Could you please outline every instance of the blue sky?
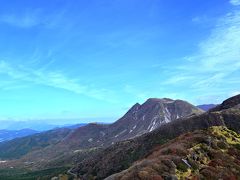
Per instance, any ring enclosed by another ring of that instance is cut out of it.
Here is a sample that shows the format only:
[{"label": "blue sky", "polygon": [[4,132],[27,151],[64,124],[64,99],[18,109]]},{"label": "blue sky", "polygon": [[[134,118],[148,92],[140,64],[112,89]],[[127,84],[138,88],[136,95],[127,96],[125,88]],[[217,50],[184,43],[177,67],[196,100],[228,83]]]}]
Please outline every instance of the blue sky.
[{"label": "blue sky", "polygon": [[184,99],[194,104],[211,103],[219,103],[227,97],[240,93],[240,0],[213,0],[209,1],[195,0],[103,0],[91,0],[87,1],[73,0],[54,0],[50,1],[18,0],[7,1],[0,0],[0,119],[18,119],[22,120],[37,119],[81,119],[85,121],[97,120],[104,121],[114,120],[122,115],[132,105],[137,102],[143,103],[148,97],[167,97],[175,99]]}]

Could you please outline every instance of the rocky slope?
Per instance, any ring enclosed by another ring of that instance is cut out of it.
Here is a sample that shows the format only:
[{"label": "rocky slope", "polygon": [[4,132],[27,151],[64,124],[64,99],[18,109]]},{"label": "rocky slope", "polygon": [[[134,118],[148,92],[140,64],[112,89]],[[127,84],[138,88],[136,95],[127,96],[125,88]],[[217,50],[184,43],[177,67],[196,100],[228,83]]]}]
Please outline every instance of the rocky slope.
[{"label": "rocky slope", "polygon": [[139,137],[116,143],[116,144],[109,147],[97,153],[93,156],[85,159],[79,162],[78,166],[77,166],[70,171],[85,179],[94,178],[101,179],[123,170],[130,167],[132,163],[147,156],[154,148],[160,145],[165,143],[170,140],[175,138],[182,134],[189,132],[192,132],[196,130],[203,130],[213,126],[225,126],[235,131],[236,132],[240,133],[240,111],[239,107],[240,101],[240,95],[229,99],[225,101],[215,109],[200,115],[195,115],[185,118],[181,118],[177,120],[167,124],[162,125],[157,129],[149,133],[143,135]]},{"label": "rocky slope", "polygon": [[120,139],[126,139],[141,135],[145,133],[150,132],[164,124],[171,122],[179,118],[186,117],[190,115],[203,113],[203,111],[189,103],[185,101],[179,100],[174,100],[166,98],[160,99],[155,98],[151,98],[141,105],[137,103],[120,119],[110,126],[108,130],[108,134],[112,134],[115,138],[120,136]]},{"label": "rocky slope", "polygon": [[86,148],[92,147],[101,146],[105,147],[116,142],[127,139],[133,138],[142,134],[150,132],[164,124],[168,123],[182,117],[186,117],[195,114],[200,114],[204,112],[196,107],[185,101],[179,100],[174,100],[165,98],[163,99],[151,98],[141,105],[137,103],[121,118],[114,123],[109,125],[93,124],[89,124],[87,127],[79,128],[69,136],[65,140],[63,143],[71,144],[71,146],[78,145],[79,147]]}]

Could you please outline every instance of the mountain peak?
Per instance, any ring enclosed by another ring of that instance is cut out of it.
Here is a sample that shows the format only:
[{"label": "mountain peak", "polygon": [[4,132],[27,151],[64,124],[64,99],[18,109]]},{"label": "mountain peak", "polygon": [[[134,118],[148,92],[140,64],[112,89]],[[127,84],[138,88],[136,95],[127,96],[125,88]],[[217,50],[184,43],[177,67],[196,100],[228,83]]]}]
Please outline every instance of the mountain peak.
[{"label": "mountain peak", "polygon": [[130,137],[134,137],[145,133],[150,132],[157,128],[163,124],[170,122],[179,118],[185,117],[190,115],[194,113],[199,115],[202,111],[188,102],[180,100],[174,100],[167,98],[149,98],[141,105],[137,103],[121,118],[113,124],[111,125],[112,133],[115,137],[126,139]]},{"label": "mountain peak", "polygon": [[174,100],[169,98],[151,98],[147,99],[148,100],[144,103],[149,103],[149,102],[153,103],[160,102],[174,102]]},{"label": "mountain peak", "polygon": [[128,111],[126,114],[130,114],[136,111],[141,105],[139,103],[135,103]]}]

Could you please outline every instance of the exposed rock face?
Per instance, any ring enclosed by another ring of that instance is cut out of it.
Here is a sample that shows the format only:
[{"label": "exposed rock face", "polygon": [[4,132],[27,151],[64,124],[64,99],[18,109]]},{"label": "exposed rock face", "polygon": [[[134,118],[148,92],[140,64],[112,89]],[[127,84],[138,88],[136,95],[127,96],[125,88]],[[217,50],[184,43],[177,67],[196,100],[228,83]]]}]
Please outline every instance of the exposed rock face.
[{"label": "exposed rock face", "polygon": [[114,134],[114,137],[122,136],[121,140],[122,139],[126,139],[134,137],[145,133],[150,132],[164,124],[175,120],[179,118],[186,117],[193,114],[200,114],[204,112],[196,107],[185,101],[179,100],[174,100],[166,98],[163,99],[151,98],[141,105],[140,104],[136,104],[120,119],[116,122],[114,124],[110,125],[108,133],[110,134]]}]

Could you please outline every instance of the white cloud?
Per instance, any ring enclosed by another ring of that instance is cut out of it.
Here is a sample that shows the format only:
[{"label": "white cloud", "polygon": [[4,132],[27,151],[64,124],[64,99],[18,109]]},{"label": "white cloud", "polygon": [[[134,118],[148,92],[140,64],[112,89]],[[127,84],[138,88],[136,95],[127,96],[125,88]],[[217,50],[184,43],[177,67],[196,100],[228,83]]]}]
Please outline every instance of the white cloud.
[{"label": "white cloud", "polygon": [[234,13],[230,13],[225,16],[219,20],[216,26],[212,31],[210,36],[199,44],[199,49],[198,53],[192,56],[187,57],[188,62],[193,62],[192,65],[198,65],[194,69],[200,72],[218,72],[223,70],[227,73],[230,71],[234,71],[240,69],[240,60],[239,62],[240,54],[240,30],[239,32],[240,26],[240,15],[239,11]]},{"label": "white cloud", "polygon": [[[7,75],[18,83],[20,81],[33,83],[47,86],[55,88],[63,89],[69,91],[79,94],[82,94],[96,99],[103,100],[108,102],[115,103],[117,99],[114,99],[113,92],[109,90],[101,88],[91,87],[84,85],[80,84],[77,79],[70,78],[60,72],[49,72],[45,70],[39,69],[35,70],[24,66],[14,66],[10,64],[5,61],[0,61],[0,74],[2,74]],[[9,89],[8,87],[4,87],[5,90]],[[0,87],[2,87],[1,85],[0,83]],[[111,96],[111,98],[108,97]],[[4,84],[7,85],[9,84]]]},{"label": "white cloud", "polygon": [[191,76],[188,76],[180,74],[178,74],[178,75],[170,77],[170,78],[163,82],[163,84],[167,84],[165,85],[172,84],[181,83],[182,82],[191,80],[195,77]]},{"label": "white cloud", "polygon": [[[233,77],[229,77],[231,73],[238,72],[240,69],[240,16],[240,12],[236,11],[238,12],[228,14],[219,20],[215,27],[212,31],[209,37],[203,41],[199,43],[199,49],[197,53],[191,56],[185,57],[183,58],[184,64],[177,67],[177,71],[181,72],[183,74],[180,76],[174,76],[169,79],[170,82],[174,80],[184,80],[186,76],[187,77],[194,75],[195,77],[195,84],[199,86],[205,84],[211,85],[209,84],[215,85],[219,82],[220,83],[227,77],[230,82]],[[186,77],[186,81],[189,79]]]},{"label": "white cloud", "polygon": [[[65,13],[64,9],[63,11],[51,14],[47,14],[42,11],[43,10],[38,9],[37,10],[27,11],[26,11],[23,13],[19,13],[15,12],[13,13],[1,14],[0,17],[0,23],[8,24],[8,25],[17,27],[22,28],[31,28],[39,25],[43,27],[49,28],[53,28],[57,26],[58,26],[63,18]],[[65,23],[65,25],[64,28],[66,25]]]},{"label": "white cloud", "polygon": [[240,5],[240,0],[230,0],[230,3],[235,6],[236,6]]},{"label": "white cloud", "polygon": [[[209,98],[209,102],[215,99],[217,100],[212,102],[220,101],[215,98],[216,96],[220,97],[225,98],[229,97],[229,93],[234,91],[240,89],[239,81],[240,71],[240,11],[235,10],[218,19],[215,26],[211,31],[208,37],[199,43],[197,52],[191,55],[182,58],[182,63],[175,67],[169,67],[169,78],[161,83],[163,86],[167,84],[175,85],[184,88],[188,88],[192,94],[202,94],[205,98],[201,98],[207,101],[208,97],[215,97],[213,98]],[[193,100],[198,102],[198,99]]]},{"label": "white cloud", "polygon": [[0,22],[8,24],[12,26],[15,26],[23,28],[27,28],[35,26],[40,24],[43,23],[35,14],[30,14],[18,15],[18,16],[14,14],[8,14],[6,15],[2,15],[0,18]]},{"label": "white cloud", "polygon": [[205,16],[207,15],[204,15],[200,16],[196,16],[192,18],[192,22],[197,24],[208,23],[214,19],[215,18],[210,17],[212,18]]}]

